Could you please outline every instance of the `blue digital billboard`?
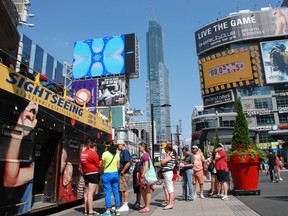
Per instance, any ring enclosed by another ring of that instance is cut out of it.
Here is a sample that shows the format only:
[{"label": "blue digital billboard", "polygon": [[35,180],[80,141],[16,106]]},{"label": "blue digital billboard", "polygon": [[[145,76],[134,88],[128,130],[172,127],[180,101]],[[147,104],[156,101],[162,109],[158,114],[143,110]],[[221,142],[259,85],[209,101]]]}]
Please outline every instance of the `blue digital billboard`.
[{"label": "blue digital billboard", "polygon": [[80,79],[85,78],[100,77],[110,75],[120,75],[125,74],[125,35],[121,35],[119,36],[110,36],[101,38],[93,39],[89,39],[75,42],[74,45],[73,70],[72,75],[72,79]]}]

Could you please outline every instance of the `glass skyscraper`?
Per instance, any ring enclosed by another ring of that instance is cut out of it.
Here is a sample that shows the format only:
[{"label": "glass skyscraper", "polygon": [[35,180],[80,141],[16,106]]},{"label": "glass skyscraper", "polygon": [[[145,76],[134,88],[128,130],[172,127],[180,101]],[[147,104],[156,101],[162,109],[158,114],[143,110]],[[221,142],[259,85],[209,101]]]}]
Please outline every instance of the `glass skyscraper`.
[{"label": "glass skyscraper", "polygon": [[161,107],[161,105],[170,104],[169,87],[169,73],[164,63],[163,43],[162,30],[160,25],[155,21],[150,21],[148,31],[146,35],[147,43],[147,74],[146,91],[147,103],[146,105],[147,117],[151,122],[151,104],[153,104],[153,116],[156,123],[156,136],[155,143],[160,143],[163,141],[170,139],[171,130],[170,125],[170,107]]}]

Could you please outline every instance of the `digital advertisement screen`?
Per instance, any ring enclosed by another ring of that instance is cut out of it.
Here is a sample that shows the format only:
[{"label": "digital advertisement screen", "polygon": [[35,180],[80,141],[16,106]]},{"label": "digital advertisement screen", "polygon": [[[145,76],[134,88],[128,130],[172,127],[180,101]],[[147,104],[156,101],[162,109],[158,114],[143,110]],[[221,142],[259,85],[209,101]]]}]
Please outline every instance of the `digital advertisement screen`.
[{"label": "digital advertisement screen", "polygon": [[250,57],[250,52],[243,52],[245,53],[234,54],[214,59],[203,63],[203,68],[204,80],[205,88],[209,88],[214,87],[225,84],[253,79]]},{"label": "digital advertisement screen", "polygon": [[277,40],[279,41],[274,41],[264,42],[260,43],[263,61],[265,77],[266,79],[266,83],[276,83],[287,82],[288,80],[288,53],[287,49],[288,45],[288,40]]},{"label": "digital advertisement screen", "polygon": [[89,39],[81,41],[74,42],[74,49],[73,66],[72,79],[76,79],[98,77],[110,75],[120,75],[125,73],[125,35],[118,36],[110,36],[101,38],[93,39]]},{"label": "digital advertisement screen", "polygon": [[124,105],[125,103],[125,80],[123,76],[121,77],[120,77],[98,78],[98,106],[113,106]]},{"label": "digital advertisement screen", "polygon": [[197,54],[201,54],[208,50],[227,44],[238,41],[248,40],[250,39],[284,35],[288,35],[287,22],[288,8],[282,8],[274,10],[270,9],[265,11],[257,12],[252,11],[247,13],[240,13],[226,17],[213,23],[206,26],[195,32],[195,36],[196,44]]},{"label": "digital advertisement screen", "polygon": [[97,97],[98,88],[97,90],[98,84],[97,79],[91,79],[87,80],[81,80],[73,81],[72,84],[72,92],[75,100],[78,105],[83,105],[85,101],[87,107],[90,107],[97,106],[97,101],[98,95]]}]

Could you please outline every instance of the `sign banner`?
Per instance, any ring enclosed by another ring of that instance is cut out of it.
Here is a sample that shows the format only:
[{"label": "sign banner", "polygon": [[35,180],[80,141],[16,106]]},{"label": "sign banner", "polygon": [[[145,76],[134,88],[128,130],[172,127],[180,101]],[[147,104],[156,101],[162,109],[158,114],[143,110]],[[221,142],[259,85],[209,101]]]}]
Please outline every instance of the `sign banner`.
[{"label": "sign banner", "polygon": [[235,101],[234,98],[233,92],[230,90],[228,91],[222,92],[206,96],[203,97],[204,108],[217,105],[219,104],[223,104],[233,102]]},{"label": "sign banner", "polygon": [[268,37],[280,35],[287,35],[288,31],[286,27],[287,20],[288,8],[281,8],[276,10],[272,10],[270,9],[266,11],[254,12],[239,13],[235,15],[231,15],[218,21],[208,25],[195,32],[196,48],[197,54],[201,54],[208,50],[227,44],[234,42],[239,41],[247,40],[255,38]]},{"label": "sign banner", "polygon": [[98,92],[99,90],[98,97],[98,106],[115,106],[124,105],[125,103],[125,81],[124,77],[118,77],[120,76],[116,77],[100,78],[98,80]]},{"label": "sign banner", "polygon": [[287,46],[288,48],[288,40],[277,40],[279,41],[274,41],[264,42],[260,43],[262,55],[262,61],[264,65],[264,69],[266,81],[266,83],[280,83],[287,82],[288,80],[288,52],[286,48]]},{"label": "sign banner", "polygon": [[0,65],[1,76],[0,83],[0,88],[11,93],[19,96],[35,103],[39,105],[47,108],[66,116],[82,122],[110,134],[112,133],[111,123],[104,121],[99,117],[94,114],[70,101],[65,99],[60,95],[53,92],[42,86],[37,84],[33,81],[18,73],[12,71],[8,71],[7,67]]}]

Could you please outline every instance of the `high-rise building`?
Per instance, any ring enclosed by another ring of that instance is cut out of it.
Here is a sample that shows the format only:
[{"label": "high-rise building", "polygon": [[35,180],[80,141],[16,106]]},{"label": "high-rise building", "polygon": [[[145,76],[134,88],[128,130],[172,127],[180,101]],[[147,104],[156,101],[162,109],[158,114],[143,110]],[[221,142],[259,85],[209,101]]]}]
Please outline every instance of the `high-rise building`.
[{"label": "high-rise building", "polygon": [[[160,143],[164,140],[169,140],[171,132],[170,125],[170,109],[166,107],[161,106],[165,104],[169,104],[170,99],[169,92],[169,74],[168,70],[165,65],[164,60],[163,43],[162,30],[160,25],[155,21],[150,21],[148,31],[146,35],[147,43],[147,68],[148,70],[147,75],[146,92],[147,102],[146,107],[147,115],[147,119],[151,121],[151,110],[153,113],[153,119],[155,122],[155,132],[154,137],[157,137],[154,140],[155,143]],[[153,104],[153,106],[150,105]]]}]

